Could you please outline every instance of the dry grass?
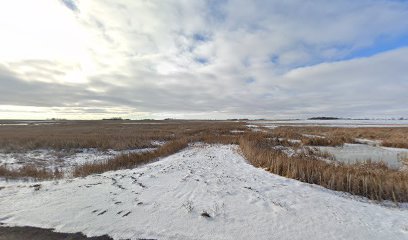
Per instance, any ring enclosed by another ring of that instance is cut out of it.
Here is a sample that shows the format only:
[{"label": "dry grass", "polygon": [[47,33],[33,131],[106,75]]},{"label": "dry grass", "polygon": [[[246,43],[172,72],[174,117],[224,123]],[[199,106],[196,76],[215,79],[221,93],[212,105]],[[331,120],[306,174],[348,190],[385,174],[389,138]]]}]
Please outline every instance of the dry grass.
[{"label": "dry grass", "polygon": [[386,147],[403,148],[408,148],[408,140],[405,140],[406,142],[401,142],[404,141],[404,140],[398,140],[392,139],[390,140],[384,140],[381,145]]},{"label": "dry grass", "polygon": [[142,153],[138,153],[124,154],[116,157],[112,159],[100,162],[90,163],[86,163],[82,165],[75,168],[73,175],[76,177],[82,177],[87,176],[92,174],[101,173],[113,170],[126,169],[133,168],[139,165],[147,163],[152,161],[160,157],[164,157],[172,154],[188,146],[188,140],[185,138],[179,140],[175,140],[167,143],[156,150],[151,152]]},{"label": "dry grass", "polygon": [[208,121],[178,121],[175,120],[171,121],[61,121],[56,124],[48,125],[8,126],[0,126],[0,149],[8,151],[23,151],[43,148],[58,149],[92,148],[105,149],[113,149],[117,150],[141,148],[153,147],[152,140],[167,141],[178,139],[185,136],[191,136],[199,134],[201,132],[216,132],[219,134],[226,134],[233,130],[247,130],[242,123],[236,122]]},{"label": "dry grass", "polygon": [[[88,163],[75,169],[75,176],[85,176],[94,173],[100,173],[106,171],[133,167],[173,153],[186,146],[186,142],[196,141],[226,143],[237,143],[237,140],[233,141],[234,137],[233,130],[243,131],[247,130],[243,123],[227,121],[184,121],[173,120],[169,121],[61,121],[53,125],[4,126],[0,126],[0,148],[4,151],[25,151],[43,148],[59,150],[63,149],[67,150],[81,148],[115,149],[119,150],[152,147],[152,141],[166,141],[166,144],[155,151],[142,154],[134,154],[122,155],[107,161],[96,163]],[[38,179],[47,179],[60,177],[53,172],[31,165],[19,170],[13,170],[2,167],[0,171],[0,177],[17,178],[26,177]]]},{"label": "dry grass", "polygon": [[17,169],[9,169],[3,166],[0,166],[0,177],[3,177],[7,179],[12,179],[31,178],[37,180],[42,180],[57,179],[63,177],[63,173],[57,170],[56,171],[52,171],[44,169],[40,169],[35,166],[31,165],[26,165],[21,168]]},{"label": "dry grass", "polygon": [[[370,127],[348,128],[329,127],[315,126],[311,127],[307,126],[302,127],[282,126],[273,130],[273,134],[276,136],[292,139],[300,139],[305,145],[320,146],[339,146],[345,143],[354,143],[356,138],[363,138],[373,140],[378,140],[382,141],[382,145],[387,147],[408,148],[408,127]],[[305,137],[303,134],[322,136],[325,138],[313,137]]]},{"label": "dry grass", "polygon": [[304,145],[313,146],[341,146],[345,143],[347,142],[347,141],[340,137],[336,138],[335,137],[331,138],[327,138],[311,137],[305,137],[307,138],[302,138],[301,140]]},{"label": "dry grass", "polygon": [[352,165],[340,164],[332,164],[320,160],[315,156],[306,154],[290,157],[278,150],[273,149],[269,144],[265,144],[265,136],[261,134],[251,134],[240,139],[240,146],[244,155],[253,165],[264,168],[272,173],[313,184],[317,184],[332,190],[348,192],[352,194],[363,196],[375,200],[391,200],[397,202],[408,202],[408,174],[387,168],[385,165],[377,164],[356,164]]}]

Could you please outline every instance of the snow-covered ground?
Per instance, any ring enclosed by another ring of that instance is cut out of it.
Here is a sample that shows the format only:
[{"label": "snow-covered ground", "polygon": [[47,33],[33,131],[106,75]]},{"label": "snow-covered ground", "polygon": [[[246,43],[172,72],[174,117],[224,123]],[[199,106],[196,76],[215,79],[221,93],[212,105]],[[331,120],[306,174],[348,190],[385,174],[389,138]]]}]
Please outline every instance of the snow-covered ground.
[{"label": "snow-covered ground", "polygon": [[264,121],[249,121],[246,123],[256,126],[270,127],[274,128],[277,126],[317,126],[340,127],[408,127],[408,120],[266,120]]},{"label": "snow-covered ground", "polygon": [[258,125],[246,125],[246,127],[247,127],[253,131],[254,132],[260,132],[265,130],[260,129]]},{"label": "snow-covered ground", "polygon": [[37,121],[10,121],[0,122],[0,127],[3,126],[20,126],[37,125],[48,125],[59,124],[59,121],[47,121],[39,120]]},{"label": "snow-covered ground", "polygon": [[302,134],[302,136],[309,138],[326,138],[324,136],[316,135],[306,134]]},{"label": "snow-covered ground", "polygon": [[[40,168],[44,168],[53,170],[56,168],[65,172],[69,172],[74,166],[80,165],[89,162],[96,162],[106,160],[122,154],[135,153],[140,153],[153,150],[156,148],[137,149],[117,151],[112,149],[104,151],[92,148],[84,148],[82,149],[72,149],[68,151],[64,150],[41,149],[24,152],[0,152],[0,166],[5,166],[11,169],[17,169],[30,164]],[[158,142],[157,145],[162,144]]]},{"label": "snow-covered ground", "polygon": [[364,144],[366,144],[372,146],[381,146],[381,145],[383,141],[379,140],[374,140],[362,138],[357,138],[353,140],[357,143]]},{"label": "snow-covered ground", "polygon": [[[107,234],[117,239],[125,238],[176,239],[382,239],[408,239],[408,207],[389,207],[356,197],[274,175],[248,164],[238,151],[238,147],[230,145],[195,145],[159,161],[136,169],[111,172],[75,179],[45,182],[39,186],[17,183],[0,183],[0,221],[5,225],[24,225],[51,228],[65,232],[83,232],[89,236]],[[210,217],[201,216],[205,211]]]}]

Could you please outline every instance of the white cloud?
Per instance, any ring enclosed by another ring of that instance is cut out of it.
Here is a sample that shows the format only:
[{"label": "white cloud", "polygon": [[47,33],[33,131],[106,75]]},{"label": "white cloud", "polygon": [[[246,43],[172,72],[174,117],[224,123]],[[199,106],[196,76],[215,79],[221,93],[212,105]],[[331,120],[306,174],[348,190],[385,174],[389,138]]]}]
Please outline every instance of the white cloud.
[{"label": "white cloud", "polygon": [[408,110],[401,105],[408,100],[402,89],[407,89],[407,49],[403,48],[366,58],[352,59],[355,52],[368,47],[375,48],[379,40],[385,41],[399,38],[408,34],[408,23],[405,19],[408,14],[408,4],[402,1],[299,1],[295,0],[287,1],[216,1],[212,0],[200,1],[153,0],[147,1],[114,0],[96,1],[53,0],[29,1],[17,0],[0,3],[0,27],[2,34],[0,41],[0,82],[4,83],[0,90],[0,105],[26,106],[58,108],[57,114],[71,116],[70,108],[85,112],[89,109],[105,109],[103,113],[88,116],[99,116],[105,114],[125,114],[120,109],[126,109],[127,115],[158,116],[217,117],[252,116],[262,117],[299,116],[322,114],[355,116],[408,115]]}]

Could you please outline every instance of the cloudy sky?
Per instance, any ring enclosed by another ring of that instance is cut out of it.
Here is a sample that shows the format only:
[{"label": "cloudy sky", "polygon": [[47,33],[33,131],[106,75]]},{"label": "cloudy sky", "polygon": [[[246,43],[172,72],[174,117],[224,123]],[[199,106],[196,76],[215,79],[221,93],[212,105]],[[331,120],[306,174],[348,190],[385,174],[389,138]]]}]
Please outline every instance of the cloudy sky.
[{"label": "cloudy sky", "polygon": [[262,118],[286,118],[320,116],[373,117],[408,117],[408,1],[404,0],[231,0],[13,0],[0,2],[0,118],[95,118],[119,116],[132,119],[151,118],[230,118],[239,117]]}]

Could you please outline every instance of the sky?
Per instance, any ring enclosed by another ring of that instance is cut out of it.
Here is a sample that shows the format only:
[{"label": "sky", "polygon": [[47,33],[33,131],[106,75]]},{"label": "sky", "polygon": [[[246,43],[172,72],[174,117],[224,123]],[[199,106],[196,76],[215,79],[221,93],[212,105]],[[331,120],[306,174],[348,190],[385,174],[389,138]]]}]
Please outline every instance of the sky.
[{"label": "sky", "polygon": [[221,119],[230,118],[302,118],[318,116],[353,117],[408,117],[408,1],[401,0],[220,0],[14,0],[0,2],[0,119],[44,119],[48,118],[93,119],[116,117],[136,119],[155,118]]}]

